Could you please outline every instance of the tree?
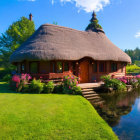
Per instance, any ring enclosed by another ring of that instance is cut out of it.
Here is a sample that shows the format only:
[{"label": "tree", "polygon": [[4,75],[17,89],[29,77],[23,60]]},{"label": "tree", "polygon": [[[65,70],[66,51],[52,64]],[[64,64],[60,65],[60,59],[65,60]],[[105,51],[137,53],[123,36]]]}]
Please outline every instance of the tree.
[{"label": "tree", "polygon": [[93,11],[92,17],[89,24],[85,30],[88,31],[88,30],[97,31],[98,29],[102,29],[101,25],[99,25],[98,20],[96,17],[95,11],[94,13]]},{"label": "tree", "polygon": [[140,49],[138,47],[133,50],[129,49],[124,51],[126,52],[124,53],[127,53],[131,58],[133,65],[135,63],[137,65],[140,65],[140,64],[138,64],[139,62],[137,61],[140,61]]},{"label": "tree", "polygon": [[21,17],[18,21],[14,22],[13,24],[9,26],[8,30],[0,36],[0,53],[2,61],[1,65],[6,68],[11,69],[11,66],[9,62],[10,55],[24,42],[35,32],[35,25],[33,21],[31,21],[25,17]]}]

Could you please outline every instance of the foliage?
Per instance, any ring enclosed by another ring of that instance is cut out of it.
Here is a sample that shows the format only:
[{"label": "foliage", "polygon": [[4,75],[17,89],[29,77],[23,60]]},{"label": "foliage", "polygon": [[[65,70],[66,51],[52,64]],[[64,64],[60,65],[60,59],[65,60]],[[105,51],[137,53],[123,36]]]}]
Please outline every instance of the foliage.
[{"label": "foliage", "polygon": [[63,91],[63,85],[61,84],[59,85],[55,85],[54,89],[54,93],[62,93]]},{"label": "foliage", "polygon": [[81,92],[81,88],[76,86],[78,86],[78,77],[74,76],[65,76],[63,82],[63,93],[72,94],[80,94]]},{"label": "foliage", "polygon": [[9,82],[11,79],[11,75],[10,74],[7,74],[3,77],[2,81]]},{"label": "foliage", "polygon": [[101,75],[101,79],[104,81],[105,85],[106,88],[110,88],[112,85],[111,80],[111,76],[109,75],[103,75],[102,77]]},{"label": "foliage", "polygon": [[133,64],[135,63],[136,64],[140,64],[140,63],[136,61],[140,61],[140,49],[138,47],[133,50],[131,49],[126,49],[125,52],[126,53],[130,56]]},{"label": "foliage", "polygon": [[43,90],[44,84],[40,82],[42,81],[38,80],[34,80],[36,79],[32,80],[30,85],[30,89],[32,93],[36,93],[40,94]]},{"label": "foliage", "polygon": [[50,81],[46,84],[44,84],[43,91],[45,93],[52,93],[54,90],[54,83],[51,81]]},{"label": "foliage", "polygon": [[102,29],[101,25],[99,25],[98,20],[96,17],[96,15],[94,11],[93,14],[89,24],[86,29],[86,31],[90,30],[95,31],[98,29]]},{"label": "foliage", "polygon": [[44,95],[40,94],[25,94],[21,95],[13,93],[8,90],[8,84],[0,83],[0,124],[1,128],[0,131],[0,140],[7,140],[14,139],[18,140],[23,139],[33,140],[31,139],[42,140],[61,140],[65,139],[74,140],[84,140],[88,139],[105,140],[117,140],[118,138],[109,126],[98,114],[95,109],[87,100],[80,96],[67,95],[45,94]]},{"label": "foliage", "polygon": [[140,67],[140,60],[136,60],[135,59],[134,64]]},{"label": "foliage", "polygon": [[127,65],[126,68],[126,72],[129,73],[140,73],[140,67],[134,64],[135,65]]},{"label": "foliage", "polygon": [[111,81],[113,89],[120,91],[126,90],[126,84],[121,81],[117,79],[111,79]]},{"label": "foliage", "polygon": [[32,77],[28,74],[22,74],[20,75],[13,75],[12,80],[12,82],[15,82],[15,86],[16,86],[18,92],[21,92],[25,84],[26,85],[28,83],[31,78]]},{"label": "foliage", "polygon": [[53,21],[54,26],[55,25],[58,25],[58,22]]},{"label": "foliage", "polygon": [[27,84],[23,86],[22,91],[24,93],[30,93],[31,91],[30,90],[30,86],[31,85]]},{"label": "foliage", "polygon": [[15,22],[11,25],[9,27],[6,31],[6,32],[1,35],[0,38],[0,60],[1,62],[0,66],[3,66],[4,68],[9,70],[10,71],[14,70],[16,68],[10,64],[9,60],[10,56],[13,52],[14,51],[24,42],[33,34],[35,30],[35,26],[33,21],[31,21],[28,19],[24,17],[22,17],[17,21]]},{"label": "foliage", "polygon": [[0,79],[3,79],[3,77],[11,72],[9,69],[2,67],[0,67]]},{"label": "foliage", "polygon": [[115,90],[122,91],[126,89],[126,84],[120,80],[116,79],[111,79],[110,76],[106,75],[108,76],[102,76],[101,79],[104,80],[105,86],[107,88],[113,88]]},{"label": "foliage", "polygon": [[78,95],[82,94],[81,88],[78,86],[74,86],[72,90],[73,90],[73,94],[75,95],[79,94]]}]

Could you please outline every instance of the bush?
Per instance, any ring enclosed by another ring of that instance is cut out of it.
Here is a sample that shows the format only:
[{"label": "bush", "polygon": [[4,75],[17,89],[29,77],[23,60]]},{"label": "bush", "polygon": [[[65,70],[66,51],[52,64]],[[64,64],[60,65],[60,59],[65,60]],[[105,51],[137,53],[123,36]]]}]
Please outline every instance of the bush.
[{"label": "bush", "polygon": [[30,86],[27,84],[23,86],[22,92],[25,93],[30,93],[31,91],[30,90]]},{"label": "bush", "polygon": [[42,81],[38,80],[35,80],[35,79],[31,82],[30,87],[30,89],[32,93],[36,93],[40,94],[43,90],[44,84],[40,82]]},{"label": "bush", "polygon": [[11,79],[11,75],[10,74],[6,74],[3,78],[2,81],[7,82],[9,82]]},{"label": "bush", "polygon": [[56,85],[54,88],[54,93],[63,93],[63,85],[62,84],[60,85]]},{"label": "bush", "polygon": [[52,93],[54,89],[54,83],[51,81],[50,81],[46,84],[44,84],[43,91],[45,93]]},{"label": "bush", "polygon": [[75,85],[72,89],[73,93],[71,93],[75,95],[76,94],[81,95],[82,93],[82,91],[80,87],[76,86]]},{"label": "bush", "polygon": [[126,90],[126,84],[120,80],[116,79],[111,79],[111,77],[109,76],[102,76],[101,79],[104,80],[105,86],[107,88],[113,88],[115,90],[121,91]]},{"label": "bush", "polygon": [[[16,90],[19,92],[21,92],[23,88],[24,85],[28,84],[28,83],[31,78],[32,77],[28,74],[23,74],[19,75],[13,75],[11,83],[11,86],[15,85],[16,86]],[[12,84],[12,82],[14,83],[16,84]]]},{"label": "bush", "polygon": [[78,84],[78,77],[74,76],[65,76],[63,82],[63,93],[72,94],[80,94],[81,92],[81,88],[77,86]]},{"label": "bush", "polygon": [[113,88],[114,89],[120,91],[126,90],[126,84],[117,79],[111,79],[110,82],[111,80],[111,84]]},{"label": "bush", "polygon": [[140,67],[134,64],[135,65],[127,65],[126,68],[126,72],[129,73],[140,73]]}]

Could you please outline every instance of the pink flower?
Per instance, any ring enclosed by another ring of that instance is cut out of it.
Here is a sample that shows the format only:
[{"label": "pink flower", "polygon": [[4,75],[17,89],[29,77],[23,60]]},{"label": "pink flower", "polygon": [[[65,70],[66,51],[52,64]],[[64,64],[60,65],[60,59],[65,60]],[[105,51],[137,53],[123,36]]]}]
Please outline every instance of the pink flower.
[{"label": "pink flower", "polygon": [[140,75],[138,75],[135,77],[139,79],[140,77]]},{"label": "pink flower", "polygon": [[20,77],[18,75],[14,75],[12,78],[12,81],[19,83],[20,83]]}]

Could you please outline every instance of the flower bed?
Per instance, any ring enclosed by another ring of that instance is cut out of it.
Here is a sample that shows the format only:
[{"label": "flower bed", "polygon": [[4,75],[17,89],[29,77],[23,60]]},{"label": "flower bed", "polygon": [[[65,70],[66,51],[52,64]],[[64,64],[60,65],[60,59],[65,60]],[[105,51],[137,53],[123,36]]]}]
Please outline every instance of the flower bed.
[{"label": "flower bed", "polygon": [[107,89],[111,89],[110,88],[114,90],[121,91],[127,91],[125,90],[129,91],[128,88],[129,87],[131,86],[131,89],[138,88],[136,87],[140,86],[140,75],[135,76],[131,77],[132,78],[126,76],[119,78],[110,78],[112,77],[108,75],[106,76],[102,76],[101,78],[104,82],[105,85],[103,86]]},{"label": "flower bed", "polygon": [[36,80],[37,79],[32,79],[32,77],[28,74],[22,74],[20,75],[14,75],[11,80],[11,85],[12,89],[18,91],[16,92],[29,93],[57,93],[62,92],[60,93],[75,94],[81,94],[81,89],[82,88],[78,87],[78,79],[77,77],[72,75],[68,76],[65,76],[62,81],[62,83],[58,85],[54,84],[54,82],[52,81],[48,81],[47,83],[43,83],[43,81],[42,79]]}]

